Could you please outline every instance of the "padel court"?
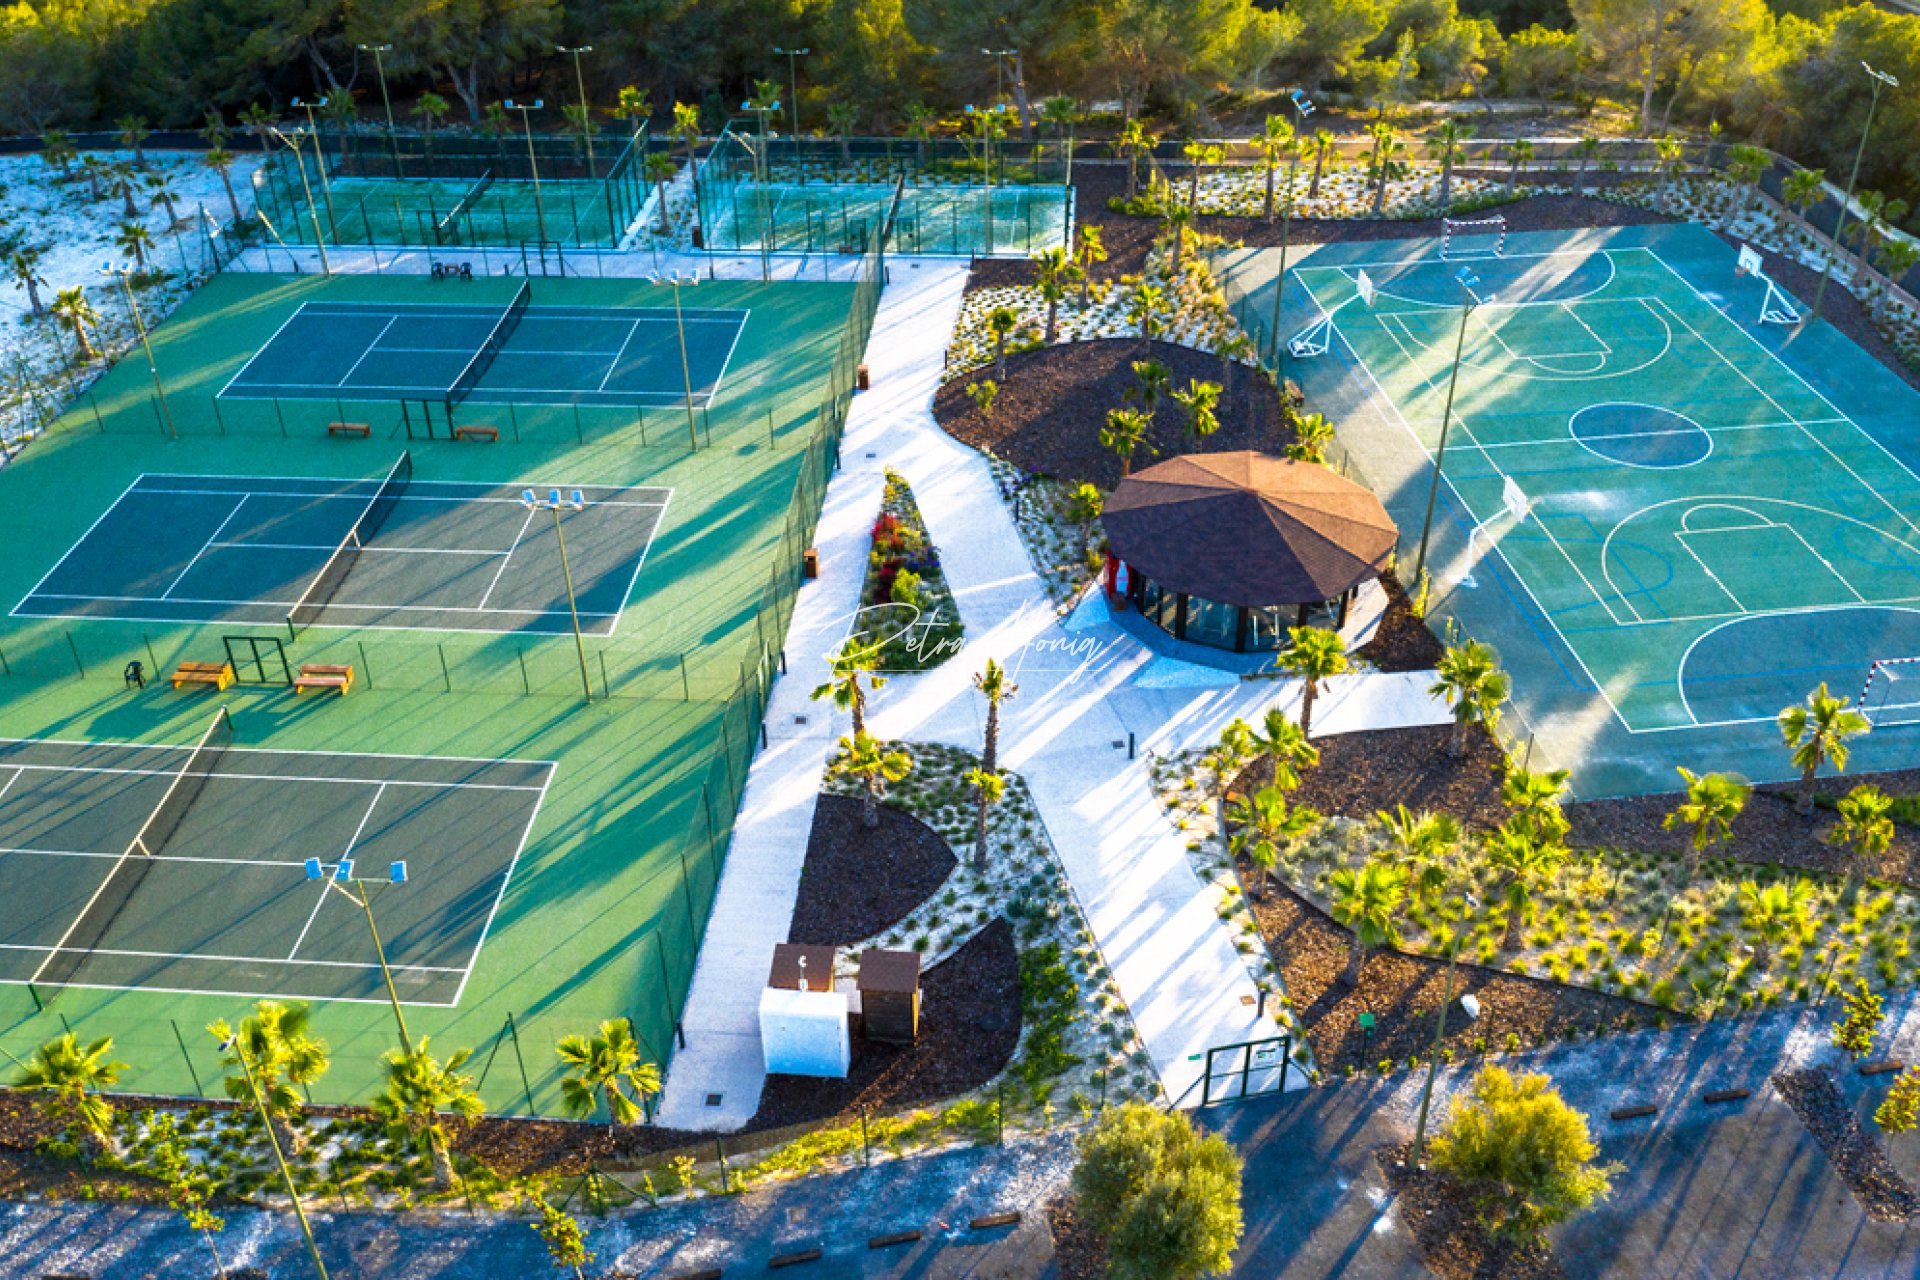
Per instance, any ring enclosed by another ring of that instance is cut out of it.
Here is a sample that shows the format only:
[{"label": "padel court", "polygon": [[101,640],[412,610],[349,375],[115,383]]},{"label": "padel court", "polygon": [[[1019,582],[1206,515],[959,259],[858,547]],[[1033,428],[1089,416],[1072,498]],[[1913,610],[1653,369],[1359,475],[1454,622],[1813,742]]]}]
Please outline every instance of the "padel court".
[{"label": "padel court", "polygon": [[[1571,686],[1595,689],[1630,733],[1765,723],[1824,680],[1852,699],[1875,661],[1920,653],[1920,399],[1879,370],[1837,379],[1818,389],[1779,354],[1793,305],[1761,275],[1737,273],[1733,249],[1687,227],[1633,246],[1581,247],[1572,236],[1527,235],[1520,251],[1467,244],[1443,259],[1433,245],[1343,245],[1313,254],[1288,275],[1313,307],[1282,330],[1302,376],[1348,367],[1380,424],[1371,445],[1401,523],[1403,565],[1418,540],[1457,350],[1460,354],[1430,568],[1436,590],[1471,608],[1471,593],[1506,593]],[[1828,331],[1811,338],[1838,359],[1871,361]],[[1525,636],[1481,635],[1523,659]],[[1356,404],[1356,440],[1373,430]],[[1685,273],[1662,255],[1671,242]],[[1399,436],[1394,457],[1378,442]]]},{"label": "padel court", "polygon": [[678,321],[673,308],[535,306],[525,285],[509,304],[304,302],[219,392],[226,400],[319,400],[636,407],[712,406],[749,314],[746,310],[684,308]]},{"label": "padel court", "polygon": [[139,475],[13,611],[14,615],[255,624],[558,634],[572,629],[567,586],[569,571],[581,629],[588,634],[612,635],[671,496],[668,488],[536,487],[529,508],[525,489],[466,482],[411,480],[411,457],[405,454],[382,481],[144,474]]},{"label": "padel court", "polygon": [[[12,905],[0,920],[0,983],[33,983],[42,998],[65,986],[316,999],[385,1000],[379,959],[358,894],[369,894],[397,994],[406,1003],[450,1006],[457,1003],[547,788],[553,766],[543,762],[291,752],[230,747],[231,722],[221,710],[196,748],[36,740],[0,742],[0,896]],[[404,881],[393,882],[396,862],[405,862]]]}]

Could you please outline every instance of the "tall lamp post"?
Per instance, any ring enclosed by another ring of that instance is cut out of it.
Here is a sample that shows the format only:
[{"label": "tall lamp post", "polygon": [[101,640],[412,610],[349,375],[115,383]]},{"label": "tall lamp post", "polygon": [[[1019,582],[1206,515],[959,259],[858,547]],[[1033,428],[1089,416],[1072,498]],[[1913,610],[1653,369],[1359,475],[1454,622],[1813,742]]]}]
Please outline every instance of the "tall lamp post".
[{"label": "tall lamp post", "polygon": [[[272,130],[274,136],[293,151],[308,207],[323,274],[331,275],[330,265],[316,205],[308,178],[301,149],[301,139],[296,127],[294,134],[290,135],[278,129]],[[315,137],[310,131],[309,137]]]},{"label": "tall lamp post", "polygon": [[[1290,158],[1289,162],[1285,202],[1282,210],[1283,230],[1279,269],[1276,284],[1272,322],[1273,336],[1274,368],[1276,376],[1281,375],[1285,349],[1282,334],[1282,309],[1290,236],[1290,227],[1294,201],[1294,182],[1295,160]],[[1294,156],[1298,155],[1299,139],[1304,136],[1304,122],[1317,108],[1303,90],[1295,89],[1290,93],[1290,100],[1296,112],[1295,147]]]},{"label": "tall lamp post", "polygon": [[245,1046],[236,1032],[220,1044],[221,1052],[233,1054],[242,1067],[246,1084],[284,1182],[303,1235],[308,1252],[319,1280],[330,1280],[320,1254],[293,1177],[264,1106]]},{"label": "tall lamp post", "polygon": [[[1840,250],[1848,213],[1851,209],[1856,183],[1882,88],[1899,88],[1899,81],[1892,75],[1877,70],[1863,60],[1860,65],[1870,80],[1870,105],[1856,149],[1846,190],[1833,235],[1835,249]],[[1820,316],[1823,298],[1832,270],[1834,254],[1826,254],[1824,258],[1823,270],[1809,318]]]},{"label": "tall lamp post", "polygon": [[671,286],[673,296],[685,392],[685,407],[690,439],[690,448],[697,451],[698,446],[685,327],[680,298],[680,287],[692,287],[698,284],[697,273],[672,272],[644,277],[652,284]]},{"label": "tall lamp post", "polygon": [[556,45],[556,52],[572,56],[581,108],[581,127],[585,144],[590,178],[598,179],[593,150],[592,129],[589,104],[585,88],[580,55],[593,52],[593,45],[570,47]]},{"label": "tall lamp post", "polygon": [[147,360],[164,422],[170,437],[177,440],[178,432],[171,414],[147,331],[129,283],[134,268],[128,263],[109,261],[99,268],[100,274],[119,279],[133,325],[141,343]]},{"label": "tall lamp post", "polygon": [[774,47],[772,51],[777,55],[785,56],[789,60],[790,82],[790,130],[796,141],[799,136],[797,114],[798,105],[797,84],[797,58],[810,55],[810,47],[794,48]]},{"label": "tall lamp post", "polygon": [[386,79],[384,75],[383,54],[393,49],[392,43],[378,45],[362,44],[355,45],[358,50],[371,53],[375,56],[377,77],[380,85],[392,157],[394,162],[396,179],[404,177],[397,147],[397,136]]},{"label": "tall lamp post", "polygon": [[531,112],[544,108],[544,99],[537,99],[529,104],[515,102],[508,98],[503,105],[508,111],[521,111],[527,141],[531,178],[534,192],[539,239],[544,243],[547,239],[544,216],[544,207],[537,167],[537,160],[531,128]]},{"label": "tall lamp post", "polygon": [[1005,59],[1019,55],[1019,50],[1014,48],[996,49],[982,47],[980,51],[982,55],[994,58],[996,73],[996,92],[994,102],[997,109],[1004,95],[1004,77]]},{"label": "tall lamp post", "polygon": [[[412,1052],[413,1047],[391,975],[385,951],[372,911],[369,883],[353,877],[354,861],[346,857],[336,865],[332,877],[328,876],[320,858],[306,858],[304,866],[307,881],[321,883],[326,891],[337,891],[363,909],[371,934],[383,979],[399,1032],[403,1054]],[[408,877],[406,861],[396,861],[389,864],[388,884],[399,885],[407,882]]]},{"label": "tall lamp post", "polygon": [[575,488],[564,500],[560,489],[551,489],[546,499],[539,499],[532,488],[523,489],[520,501],[531,511],[547,510],[552,513],[555,534],[563,570],[563,578],[567,596],[586,703],[592,704],[593,696],[568,555],[561,525],[561,510],[582,511],[586,505],[582,490]]},{"label": "tall lamp post", "polygon": [[1429,496],[1424,518],[1414,578],[1416,585],[1424,575],[1432,523],[1443,467],[1458,376],[1464,349],[1464,341],[1470,317],[1477,308],[1492,299],[1492,295],[1483,298],[1476,291],[1480,278],[1465,266],[1456,273],[1455,279],[1465,295],[1462,305],[1460,323],[1443,412],[1442,429],[1434,460]]},{"label": "tall lamp post", "polygon": [[323,199],[328,212],[328,221],[337,244],[340,238],[336,214],[331,198],[330,179],[327,169],[324,143],[318,131],[314,111],[317,104],[297,96],[291,99],[291,105],[304,109],[309,123],[309,133],[315,141],[316,169],[320,177]]}]

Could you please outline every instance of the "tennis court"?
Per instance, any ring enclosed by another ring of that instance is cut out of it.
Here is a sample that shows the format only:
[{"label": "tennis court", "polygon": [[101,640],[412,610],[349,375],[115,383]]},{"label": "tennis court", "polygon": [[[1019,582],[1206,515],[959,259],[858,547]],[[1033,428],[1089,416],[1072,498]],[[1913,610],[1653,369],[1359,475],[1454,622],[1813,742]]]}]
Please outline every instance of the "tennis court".
[{"label": "tennis court", "polygon": [[857,253],[874,229],[890,224],[889,252],[916,255],[1026,254],[1065,243],[1071,223],[1071,192],[1063,186],[908,185],[903,183],[741,182],[728,186],[717,177],[708,182],[705,169],[699,196],[704,247],[717,251],[747,251]]},{"label": "tennis court", "polygon": [[[439,303],[304,302],[218,393],[225,400],[328,400],[634,407],[712,406],[749,316],[743,309],[685,309],[677,321],[673,308],[535,306],[525,286],[507,305]],[[685,365],[679,341],[685,328]]]},{"label": "tennis court", "polygon": [[[1280,331],[1294,346],[1288,372],[1316,381],[1340,416],[1343,437],[1397,512],[1405,566],[1417,545],[1457,344],[1461,355],[1430,567],[1446,608],[1471,622],[1497,615],[1522,621],[1489,635],[1518,668],[1533,666],[1524,644],[1529,632],[1553,658],[1538,683],[1591,689],[1629,735],[1750,727],[1756,752],[1780,709],[1823,680],[1852,697],[1876,660],[1920,654],[1920,398],[1829,328],[1804,334],[1760,318],[1775,303],[1764,280],[1735,273],[1735,250],[1693,227],[1608,237],[1522,235],[1505,251],[1442,259],[1434,242],[1323,246],[1289,272],[1294,305]],[[1478,299],[1463,328],[1462,270]],[[1251,315],[1273,304],[1271,291],[1244,303]],[[1225,260],[1228,273],[1254,265],[1245,253]]]},{"label": "tennis court", "polygon": [[[612,635],[669,502],[670,488],[560,487],[558,515],[528,508],[518,487],[413,479],[409,454],[382,480],[141,474],[16,607],[14,615],[289,626],[560,634],[571,629],[566,570],[570,570],[581,630],[593,635]],[[542,484],[534,496],[545,503],[553,490]]]},{"label": "tennis court", "polygon": [[[380,965],[362,907],[346,890],[371,893],[396,991],[404,1003],[456,1005],[540,807],[553,767],[545,762],[295,752],[232,747],[232,722],[222,709],[196,748],[41,740],[0,741],[0,896],[13,905],[0,919],[0,983],[33,985],[43,999],[64,987],[384,1002]],[[390,882],[394,862],[405,862],[405,882]],[[317,858],[322,879],[310,879],[306,860]]]}]

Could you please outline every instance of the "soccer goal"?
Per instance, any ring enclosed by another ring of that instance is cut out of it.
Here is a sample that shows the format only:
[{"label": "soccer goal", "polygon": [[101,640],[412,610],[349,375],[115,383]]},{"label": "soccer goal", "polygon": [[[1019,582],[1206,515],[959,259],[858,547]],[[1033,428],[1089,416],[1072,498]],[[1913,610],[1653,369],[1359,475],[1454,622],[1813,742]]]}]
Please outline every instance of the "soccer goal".
[{"label": "soccer goal", "polygon": [[1877,727],[1920,723],[1920,656],[1877,660],[1871,664],[1857,704],[1857,710]]},{"label": "soccer goal", "polygon": [[1356,271],[1354,278],[1355,294],[1335,305],[1331,311],[1323,311],[1322,317],[1288,341],[1288,349],[1297,358],[1309,358],[1324,355],[1329,347],[1335,317],[1340,309],[1357,300],[1370,309],[1378,298],[1376,286],[1363,267]]},{"label": "soccer goal", "polygon": [[1802,317],[1791,300],[1766,273],[1761,255],[1750,245],[1743,244],[1739,250],[1736,269],[1736,276],[1751,276],[1766,287],[1758,319],[1759,324],[1797,325]]},{"label": "soccer goal", "polygon": [[1442,218],[1441,258],[1446,259],[1497,257],[1504,255],[1507,233],[1506,219],[1499,214],[1483,218],[1463,219]]}]

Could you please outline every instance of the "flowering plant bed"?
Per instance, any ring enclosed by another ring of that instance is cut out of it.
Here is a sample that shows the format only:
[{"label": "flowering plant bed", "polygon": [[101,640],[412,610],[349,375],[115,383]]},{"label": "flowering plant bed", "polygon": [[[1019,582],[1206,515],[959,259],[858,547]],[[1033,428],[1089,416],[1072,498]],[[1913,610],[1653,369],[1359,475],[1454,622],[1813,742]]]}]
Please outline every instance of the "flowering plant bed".
[{"label": "flowering plant bed", "polygon": [[876,656],[880,671],[916,671],[934,668],[960,649],[965,634],[942,570],[938,552],[931,542],[909,485],[892,469],[887,470],[882,510],[871,529],[872,541],[861,594],[863,646]]}]

